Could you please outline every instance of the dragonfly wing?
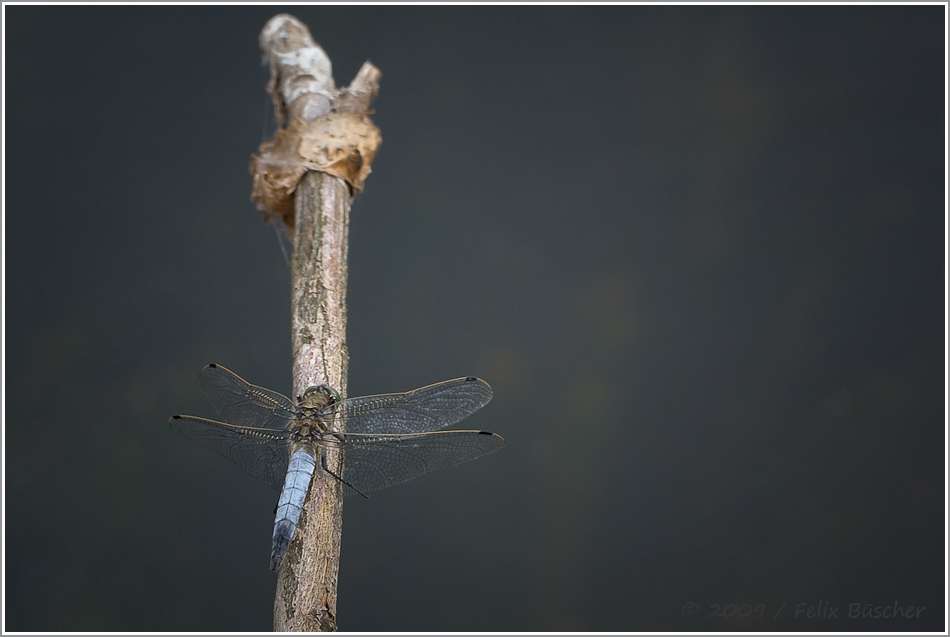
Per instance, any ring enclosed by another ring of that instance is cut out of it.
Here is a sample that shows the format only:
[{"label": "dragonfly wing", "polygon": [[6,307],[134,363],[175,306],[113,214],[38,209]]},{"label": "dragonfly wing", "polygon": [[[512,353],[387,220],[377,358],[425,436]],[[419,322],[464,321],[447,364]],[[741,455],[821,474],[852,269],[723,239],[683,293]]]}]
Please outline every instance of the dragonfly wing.
[{"label": "dragonfly wing", "polygon": [[501,449],[504,445],[504,439],[495,433],[473,431],[454,431],[401,435],[369,435],[345,434],[343,475],[345,496],[356,492],[347,483],[362,493],[384,489],[410,480],[432,471],[466,462]]},{"label": "dragonfly wing", "polygon": [[207,397],[222,418],[229,423],[243,427],[256,427],[268,429],[281,429],[286,427],[289,421],[295,417],[295,407],[288,398],[274,391],[251,384],[224,367],[214,364],[205,367],[200,374],[200,383]]},{"label": "dragonfly wing", "polygon": [[169,421],[169,425],[187,438],[231,460],[263,483],[278,490],[282,489],[289,459],[288,455],[286,431],[254,427],[243,427],[190,416],[173,416]]},{"label": "dragonfly wing", "polygon": [[478,378],[468,377],[441,382],[404,393],[386,394],[352,398],[331,407],[328,412],[335,417],[345,419],[346,432],[358,434],[409,434],[436,431],[456,423],[475,412],[491,400],[492,391],[488,383]]}]

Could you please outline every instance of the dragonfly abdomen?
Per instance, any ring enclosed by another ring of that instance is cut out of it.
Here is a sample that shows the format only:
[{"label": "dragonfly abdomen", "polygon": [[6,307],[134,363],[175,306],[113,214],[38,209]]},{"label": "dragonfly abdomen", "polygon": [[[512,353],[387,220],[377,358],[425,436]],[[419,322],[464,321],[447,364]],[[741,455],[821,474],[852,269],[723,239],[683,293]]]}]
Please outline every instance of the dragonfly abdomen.
[{"label": "dragonfly abdomen", "polygon": [[315,458],[306,450],[301,449],[294,452],[290,460],[284,486],[279,500],[275,523],[271,560],[271,570],[276,572],[288,549],[298,523],[303,504],[315,469]]}]

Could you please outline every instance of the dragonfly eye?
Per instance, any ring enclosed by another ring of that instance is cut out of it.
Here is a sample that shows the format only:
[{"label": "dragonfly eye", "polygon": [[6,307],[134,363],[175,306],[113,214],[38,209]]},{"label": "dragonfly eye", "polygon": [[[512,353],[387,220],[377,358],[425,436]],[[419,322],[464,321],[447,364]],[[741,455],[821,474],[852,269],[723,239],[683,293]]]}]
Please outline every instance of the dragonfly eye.
[{"label": "dragonfly eye", "polygon": [[305,401],[312,402],[322,402],[328,406],[340,401],[340,394],[333,388],[327,385],[322,385],[318,386],[311,386],[305,391],[303,397],[298,398],[298,403]]},{"label": "dragonfly eye", "polygon": [[338,391],[331,387],[327,385],[321,386],[328,396],[330,400],[329,404],[340,403],[341,397]]}]

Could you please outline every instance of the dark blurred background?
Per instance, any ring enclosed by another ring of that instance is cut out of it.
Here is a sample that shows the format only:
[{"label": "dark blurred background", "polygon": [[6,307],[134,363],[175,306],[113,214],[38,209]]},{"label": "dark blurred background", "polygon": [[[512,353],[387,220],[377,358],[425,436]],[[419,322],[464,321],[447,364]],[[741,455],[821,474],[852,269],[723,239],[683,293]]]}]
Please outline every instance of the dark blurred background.
[{"label": "dark blurred background", "polygon": [[[346,86],[366,59],[384,72],[374,117],[385,141],[352,214],[349,283],[350,395],[402,391],[463,374],[492,382],[496,398],[464,425],[499,432],[508,442],[503,452],[346,504],[338,607],[340,628],[353,631],[484,631],[945,630],[944,6],[291,7],[329,54],[337,83]],[[4,16],[5,107],[4,382],[5,629],[13,631],[265,631],[271,628],[275,577],[267,570],[276,493],[165,425],[172,413],[214,416],[197,383],[201,366],[216,361],[255,383],[288,393],[291,379],[288,272],[273,230],[250,203],[249,159],[271,124],[257,34],[280,7],[6,6]],[[900,618],[873,617],[875,607],[897,603]]]}]

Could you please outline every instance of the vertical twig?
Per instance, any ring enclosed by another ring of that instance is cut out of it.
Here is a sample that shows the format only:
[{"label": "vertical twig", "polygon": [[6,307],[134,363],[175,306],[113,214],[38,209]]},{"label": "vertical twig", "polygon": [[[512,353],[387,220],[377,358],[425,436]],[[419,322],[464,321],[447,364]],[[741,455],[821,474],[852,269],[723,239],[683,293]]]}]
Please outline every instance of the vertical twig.
[{"label": "vertical twig", "polygon": [[[273,140],[262,145],[250,168],[255,180],[253,197],[267,217],[281,216],[294,233],[294,254],[291,262],[292,304],[293,392],[298,397],[310,386],[329,384],[346,397],[348,356],[345,337],[348,234],[350,203],[367,175],[381,138],[367,116],[370,102],[377,94],[380,72],[366,62],[349,88],[336,90],[328,57],[312,39],[306,26],[290,15],[282,14],[270,19],[260,35],[261,46],[271,63],[271,80],[268,86],[274,100],[276,117],[280,127]],[[316,470],[293,542],[279,569],[274,622],[275,632],[336,630],[337,581],[342,523],[342,488],[326,471]],[[327,462],[338,471],[340,459],[328,451]]]},{"label": "vertical twig", "polygon": [[[307,387],[327,384],[337,389],[344,398],[346,394],[348,354],[345,339],[346,315],[347,241],[350,203],[349,188],[340,177],[309,171],[298,186],[295,201],[295,249],[291,262],[292,304],[293,384],[294,396],[301,396]],[[342,493],[339,483],[319,468],[314,475],[297,532],[301,542],[294,542],[279,571],[274,620],[275,631],[324,631],[336,629],[337,580],[342,526]]]}]

